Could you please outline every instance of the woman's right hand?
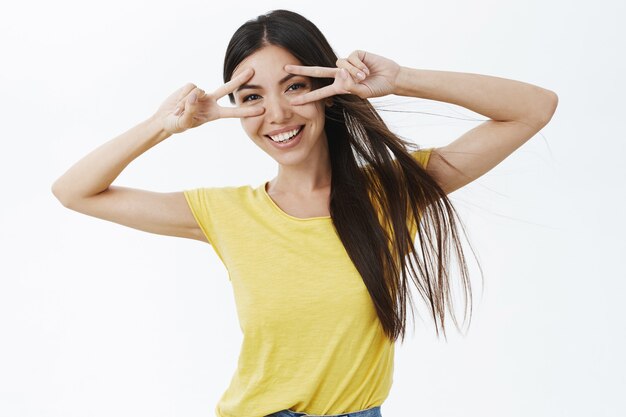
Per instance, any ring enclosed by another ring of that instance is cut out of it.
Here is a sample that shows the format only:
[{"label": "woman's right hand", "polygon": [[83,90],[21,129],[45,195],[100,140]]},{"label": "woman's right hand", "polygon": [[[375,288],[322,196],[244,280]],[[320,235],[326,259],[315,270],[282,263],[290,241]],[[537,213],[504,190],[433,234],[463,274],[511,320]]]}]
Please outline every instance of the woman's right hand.
[{"label": "woman's right hand", "polygon": [[263,114],[264,110],[263,106],[229,107],[224,107],[216,103],[220,98],[232,92],[251,78],[255,71],[250,68],[220,87],[211,94],[207,94],[195,85],[190,82],[170,95],[159,108],[152,118],[156,120],[163,126],[164,130],[172,134],[184,132],[186,130],[220,118],[237,118],[257,116]]}]

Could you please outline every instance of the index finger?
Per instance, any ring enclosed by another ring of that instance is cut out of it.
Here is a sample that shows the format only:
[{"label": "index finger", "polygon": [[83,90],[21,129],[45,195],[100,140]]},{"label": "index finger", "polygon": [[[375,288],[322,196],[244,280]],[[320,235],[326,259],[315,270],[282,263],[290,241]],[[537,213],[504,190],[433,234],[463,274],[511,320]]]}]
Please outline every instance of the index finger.
[{"label": "index finger", "polygon": [[223,85],[215,90],[212,94],[216,100],[233,92],[237,88],[247,81],[253,76],[254,72],[254,68],[248,68],[240,74]]},{"label": "index finger", "polygon": [[320,78],[334,78],[340,68],[334,68],[314,66],[305,66],[293,65],[289,64],[284,66],[284,70],[289,73]]},{"label": "index finger", "polygon": [[319,88],[310,92],[297,96],[290,100],[290,104],[295,105],[299,105],[304,104],[315,101],[321,100],[328,97],[332,96],[337,93],[333,84],[327,86]]},{"label": "index finger", "polygon": [[242,118],[258,116],[265,112],[265,108],[261,106],[237,107],[225,107],[219,106],[219,118]]}]

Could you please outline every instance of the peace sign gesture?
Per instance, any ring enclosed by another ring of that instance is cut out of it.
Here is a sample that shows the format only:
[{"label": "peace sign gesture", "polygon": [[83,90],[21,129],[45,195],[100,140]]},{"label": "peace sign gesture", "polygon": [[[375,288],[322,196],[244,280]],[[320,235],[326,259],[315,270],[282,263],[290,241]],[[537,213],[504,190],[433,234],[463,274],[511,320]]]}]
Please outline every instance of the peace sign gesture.
[{"label": "peace sign gesture", "polygon": [[254,73],[253,69],[249,68],[217,89],[213,93],[207,94],[201,89],[192,83],[187,84],[170,95],[163,103],[152,117],[160,122],[166,131],[172,134],[182,132],[186,130],[220,118],[237,118],[257,116],[262,114],[266,110],[261,106],[231,107],[224,107],[218,104],[217,100],[233,91],[252,77]]},{"label": "peace sign gesture", "polygon": [[355,94],[363,99],[394,94],[396,78],[400,70],[400,66],[395,62],[384,57],[360,50],[354,50],[347,59],[337,59],[337,68],[309,66],[286,65],[284,69],[289,73],[320,78],[335,78],[332,84],[295,97],[290,103],[294,105],[298,105],[319,100],[338,94]]}]

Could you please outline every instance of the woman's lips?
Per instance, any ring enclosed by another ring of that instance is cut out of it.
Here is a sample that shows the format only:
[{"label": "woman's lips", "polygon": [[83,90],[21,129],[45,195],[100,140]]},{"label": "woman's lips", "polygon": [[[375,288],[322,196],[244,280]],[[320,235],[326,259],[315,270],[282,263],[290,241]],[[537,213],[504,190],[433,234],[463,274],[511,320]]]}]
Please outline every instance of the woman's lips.
[{"label": "woman's lips", "polygon": [[302,125],[292,125],[294,126],[289,126],[284,128],[275,130],[267,133],[266,136],[275,136],[281,133],[289,132],[298,129],[299,129],[304,126]]},{"label": "woman's lips", "polygon": [[300,131],[292,138],[288,141],[284,143],[276,142],[267,135],[266,136],[269,141],[276,147],[280,149],[285,149],[290,148],[295,146],[301,141],[303,134],[303,133],[305,126],[301,126]]}]

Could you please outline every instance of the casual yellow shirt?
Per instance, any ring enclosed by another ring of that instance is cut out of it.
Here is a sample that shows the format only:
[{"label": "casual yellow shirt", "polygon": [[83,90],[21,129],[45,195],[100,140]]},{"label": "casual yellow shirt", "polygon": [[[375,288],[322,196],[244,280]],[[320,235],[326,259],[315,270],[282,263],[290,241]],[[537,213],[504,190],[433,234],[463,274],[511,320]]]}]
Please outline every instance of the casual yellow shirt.
[{"label": "casual yellow shirt", "polygon": [[[210,187],[185,190],[184,195],[195,218],[217,255],[225,266],[233,289],[238,318],[243,338],[237,369],[215,409],[217,417],[262,417],[283,409],[318,415],[347,413],[381,405],[387,397],[392,384],[394,361],[394,345],[385,335],[366,287],[337,235],[330,216],[315,217],[303,219],[291,216],[278,207],[265,191],[265,182],[257,187],[245,186]],[[426,168],[432,148],[411,153]]]}]

